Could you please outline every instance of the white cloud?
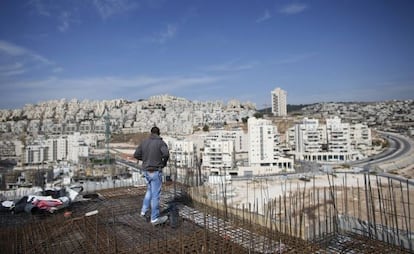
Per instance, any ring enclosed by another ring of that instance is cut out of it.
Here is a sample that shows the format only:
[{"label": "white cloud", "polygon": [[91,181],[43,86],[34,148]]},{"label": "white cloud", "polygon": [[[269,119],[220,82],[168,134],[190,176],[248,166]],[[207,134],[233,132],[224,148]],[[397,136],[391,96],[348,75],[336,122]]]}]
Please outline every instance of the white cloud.
[{"label": "white cloud", "polygon": [[265,13],[257,19],[256,20],[257,23],[260,23],[265,21],[271,18],[272,17],[269,11],[267,10],[265,10]]},{"label": "white cloud", "polygon": [[166,28],[163,30],[159,32],[142,39],[142,41],[149,43],[152,43],[163,44],[172,39],[176,36],[178,29],[178,25],[174,24],[167,24]]},{"label": "white cloud", "polygon": [[60,15],[59,17],[60,25],[58,25],[58,27],[59,31],[64,32],[68,30],[70,26],[71,23],[78,22],[71,18],[71,13],[67,11],[63,11]]},{"label": "white cloud", "polygon": [[158,35],[153,38],[153,40],[158,42],[162,44],[171,39],[175,37],[178,29],[177,25],[169,24],[168,24],[166,29],[163,31]]},{"label": "white cloud", "polygon": [[318,55],[318,53],[316,52],[307,52],[309,53],[297,54],[291,55],[286,57],[286,58],[276,61],[276,64],[288,64],[300,62],[308,59]]},{"label": "white cloud", "polygon": [[0,77],[5,77],[19,75],[24,73],[25,72],[26,72],[22,63],[16,62],[17,63],[6,65],[0,65]]},{"label": "white cloud", "polygon": [[33,0],[29,2],[29,5],[33,6],[35,11],[38,15],[50,17],[48,16],[51,16],[50,5],[50,3],[45,4],[45,1],[39,0]]},{"label": "white cloud", "polygon": [[53,62],[46,58],[26,48],[10,43],[6,41],[0,40],[0,55],[3,59],[7,59],[5,64],[0,61],[0,77],[4,77],[26,73],[33,68],[44,66],[56,66]]},{"label": "white cloud", "polygon": [[0,51],[8,55],[15,56],[23,55],[28,53],[28,50],[22,47],[9,43],[5,41],[0,40]]},{"label": "white cloud", "polygon": [[68,7],[63,5],[64,2],[49,0],[34,0],[30,2],[29,1],[29,5],[34,7],[35,13],[38,15],[46,17],[53,20],[57,23],[57,29],[61,32],[65,32],[69,29],[71,24],[76,23],[78,24],[81,23],[79,19],[73,17],[78,13],[77,8],[71,5]]},{"label": "white cloud", "polygon": [[20,46],[4,41],[0,40],[0,53],[2,53],[9,56],[16,57],[25,57],[30,58],[43,63],[44,64],[52,64],[52,62],[46,58],[33,52],[30,50]]},{"label": "white cloud", "polygon": [[300,13],[306,10],[309,7],[305,4],[290,4],[285,6],[280,9],[280,13],[286,14],[287,15],[291,15]]},{"label": "white cloud", "polygon": [[55,73],[59,73],[63,71],[63,68],[59,67],[55,67],[57,68],[53,68],[52,72]]},{"label": "white cloud", "polygon": [[224,72],[241,71],[251,69],[258,65],[258,63],[256,62],[241,63],[237,60],[233,60],[225,63],[209,66],[205,68],[204,69],[204,70],[209,71],[220,71]]},{"label": "white cloud", "polygon": [[102,18],[102,19],[106,19],[112,16],[128,12],[133,10],[139,7],[138,3],[136,1],[126,0],[93,0],[93,4]]}]

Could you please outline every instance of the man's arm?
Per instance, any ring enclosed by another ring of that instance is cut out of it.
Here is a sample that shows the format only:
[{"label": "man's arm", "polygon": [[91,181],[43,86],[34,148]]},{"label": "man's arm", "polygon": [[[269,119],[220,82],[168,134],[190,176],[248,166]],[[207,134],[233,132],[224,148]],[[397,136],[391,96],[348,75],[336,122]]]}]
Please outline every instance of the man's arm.
[{"label": "man's arm", "polygon": [[168,147],[164,141],[161,147],[161,151],[162,157],[161,157],[163,164],[164,168],[167,164],[168,159],[169,161],[169,151]]},{"label": "man's arm", "polygon": [[133,156],[139,161],[140,160],[142,160],[142,148],[140,144],[136,149]]}]

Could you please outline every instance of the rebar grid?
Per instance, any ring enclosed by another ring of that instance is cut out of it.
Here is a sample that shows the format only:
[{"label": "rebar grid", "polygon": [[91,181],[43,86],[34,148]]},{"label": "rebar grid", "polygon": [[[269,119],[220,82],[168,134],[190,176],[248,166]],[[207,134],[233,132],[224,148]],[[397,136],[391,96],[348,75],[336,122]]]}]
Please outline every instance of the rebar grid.
[{"label": "rebar grid", "polygon": [[[214,201],[208,199],[208,194],[212,190],[207,187],[200,187],[191,189],[191,196],[202,204],[208,204],[224,217],[230,219],[233,223],[237,223],[239,217],[244,227],[249,226],[251,231],[260,232],[259,226],[270,232],[277,232],[277,236],[285,234],[290,239],[295,238],[318,242],[318,239],[334,235],[341,239],[348,235],[352,239],[354,235],[361,235],[366,238],[366,242],[373,243],[382,247],[378,248],[362,244],[354,245],[356,249],[376,250],[381,253],[384,249],[400,251],[413,251],[413,235],[414,218],[411,214],[414,208],[414,204],[409,197],[414,195],[414,190],[408,181],[403,181],[386,177],[366,174],[360,184],[356,187],[348,187],[347,182],[347,174],[345,178],[331,179],[328,187],[316,187],[311,180],[309,184],[299,188],[299,182],[297,188],[287,190],[284,194],[274,197],[256,195],[257,199],[252,203],[244,203],[234,206],[228,205],[225,192],[220,200]],[[265,193],[269,193],[267,179],[260,180],[256,179],[254,184]],[[336,178],[333,174],[330,178]],[[323,246],[325,250],[329,246]],[[334,244],[334,240],[329,243]],[[336,249],[335,244],[332,249]]]},{"label": "rebar grid", "polygon": [[[169,201],[180,202],[180,217],[179,226],[175,228],[171,227],[167,224],[154,227],[138,214],[146,188],[133,187],[102,190],[93,199],[73,203],[68,209],[51,214],[39,214],[35,215],[25,214],[8,215],[1,219],[0,244],[1,253],[157,253],[362,253],[381,253],[385,250],[390,253],[409,253],[386,244],[366,237],[355,235],[336,235],[317,242],[310,242],[281,232],[276,223],[270,221],[265,225],[260,225],[251,213],[245,212],[241,215],[235,215],[213,206],[195,202],[190,203],[191,199],[183,196],[184,189],[177,190],[165,185],[162,198],[162,207],[167,209]],[[84,216],[89,212],[98,211],[94,215]],[[335,245],[331,243],[337,241]]]}]

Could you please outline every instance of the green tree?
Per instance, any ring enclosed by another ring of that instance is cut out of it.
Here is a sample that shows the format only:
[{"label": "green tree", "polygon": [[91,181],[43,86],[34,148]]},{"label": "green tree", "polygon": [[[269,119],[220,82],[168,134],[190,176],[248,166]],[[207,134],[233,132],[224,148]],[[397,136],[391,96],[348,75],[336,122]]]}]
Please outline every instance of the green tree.
[{"label": "green tree", "polygon": [[263,113],[258,112],[254,113],[253,117],[254,116],[256,118],[263,118]]}]

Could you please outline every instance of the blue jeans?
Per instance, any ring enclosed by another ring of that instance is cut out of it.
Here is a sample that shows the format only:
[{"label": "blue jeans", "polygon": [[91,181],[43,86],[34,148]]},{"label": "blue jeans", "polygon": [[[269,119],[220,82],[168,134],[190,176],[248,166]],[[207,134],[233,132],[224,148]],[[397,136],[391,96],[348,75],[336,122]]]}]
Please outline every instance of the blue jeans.
[{"label": "blue jeans", "polygon": [[147,182],[147,190],[143,201],[143,205],[141,211],[142,214],[146,213],[151,207],[151,221],[154,221],[159,217],[160,213],[159,205],[160,197],[162,186],[162,173],[161,171],[157,171],[151,172],[145,171],[144,174],[145,178]]}]

